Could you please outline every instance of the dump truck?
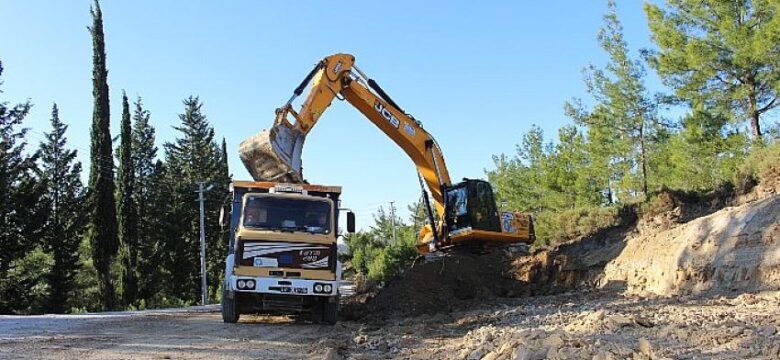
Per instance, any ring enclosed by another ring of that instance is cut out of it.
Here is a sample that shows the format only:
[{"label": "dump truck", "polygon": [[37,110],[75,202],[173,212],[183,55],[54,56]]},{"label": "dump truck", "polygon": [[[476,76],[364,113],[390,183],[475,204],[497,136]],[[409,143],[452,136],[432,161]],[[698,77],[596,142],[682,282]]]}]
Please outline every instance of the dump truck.
[{"label": "dump truck", "polygon": [[222,208],[220,222],[229,232],[229,252],[226,258],[226,267],[222,298],[222,316],[225,323],[237,323],[241,314],[256,313],[310,313],[315,321],[334,324],[337,320],[341,274],[341,264],[338,260],[339,215],[342,211],[346,213],[346,232],[354,232],[355,217],[353,212],[339,208],[341,188],[337,186],[254,181],[233,181],[230,187],[231,201]]}]

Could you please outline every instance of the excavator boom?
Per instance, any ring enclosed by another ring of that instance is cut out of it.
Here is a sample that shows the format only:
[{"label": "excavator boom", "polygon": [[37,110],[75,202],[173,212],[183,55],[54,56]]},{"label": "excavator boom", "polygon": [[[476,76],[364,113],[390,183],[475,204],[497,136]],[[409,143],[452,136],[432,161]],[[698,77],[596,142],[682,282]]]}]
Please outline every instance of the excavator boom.
[{"label": "excavator boom", "polygon": [[[479,219],[490,217],[503,224],[508,231],[504,232],[494,224],[486,232],[477,228],[477,222],[471,217],[466,218],[451,211],[460,205],[462,211],[467,204],[483,202],[475,198],[467,202],[467,189],[459,184],[453,185],[440,147],[432,135],[423,128],[421,123],[405,112],[372,80],[356,67],[354,56],[347,54],[335,54],[322,59],[295,90],[292,97],[281,107],[277,109],[273,127],[246,140],[240,146],[241,159],[256,181],[303,182],[301,155],[306,135],[310,132],[321,116],[336,98],[346,100],[398,145],[410,158],[416,166],[420,178],[430,225],[420,233],[420,243],[429,244],[431,249],[452,245],[459,238],[465,242],[524,242],[533,241],[533,232],[530,216],[514,213],[505,220],[499,220],[491,187],[489,191],[491,207],[482,206],[477,215]],[[311,87],[298,112],[293,110],[292,103],[310,83]],[[433,206],[428,205],[427,190],[432,198]],[[469,186],[470,191],[477,191],[475,186]],[[418,246],[418,250],[425,252],[424,246]],[[526,221],[514,221],[525,216]],[[453,192],[448,199],[447,191]],[[446,216],[449,210],[453,216]]]}]

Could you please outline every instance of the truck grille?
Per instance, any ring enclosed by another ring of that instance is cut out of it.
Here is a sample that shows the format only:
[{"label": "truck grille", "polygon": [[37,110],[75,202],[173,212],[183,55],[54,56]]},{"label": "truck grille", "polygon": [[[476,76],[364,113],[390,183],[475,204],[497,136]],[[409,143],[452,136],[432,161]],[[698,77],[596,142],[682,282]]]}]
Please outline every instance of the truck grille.
[{"label": "truck grille", "polygon": [[335,269],[335,245],[330,245],[306,243],[282,242],[248,241],[241,242],[240,252],[239,265],[244,266],[279,268],[279,267],[317,270],[326,269]]}]

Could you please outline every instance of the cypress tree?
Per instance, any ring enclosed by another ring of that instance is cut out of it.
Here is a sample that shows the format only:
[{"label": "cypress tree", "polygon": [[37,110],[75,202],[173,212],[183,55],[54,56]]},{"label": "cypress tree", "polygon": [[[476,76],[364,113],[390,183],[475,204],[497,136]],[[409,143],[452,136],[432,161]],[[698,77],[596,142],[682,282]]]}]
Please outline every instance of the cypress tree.
[{"label": "cypress tree", "polygon": [[132,156],[133,152],[132,145],[132,136],[131,119],[128,100],[126,95],[123,91],[123,109],[120,134],[120,145],[118,151],[119,165],[117,175],[118,179],[117,198],[118,233],[122,249],[122,297],[124,305],[130,305],[136,303],[137,295],[138,234],[137,230],[138,220],[134,188],[135,182],[134,178],[135,172]]},{"label": "cypress tree", "polygon": [[229,173],[227,147],[225,138],[223,137],[219,154],[220,158],[219,161],[220,165],[218,177],[222,181],[220,185],[226,190],[231,180],[231,177]]},{"label": "cypress tree", "polygon": [[144,274],[137,278],[138,290],[138,298],[149,302],[159,289],[160,279],[160,261],[161,257],[159,243],[163,237],[165,228],[164,213],[166,205],[163,197],[156,195],[162,190],[160,182],[162,164],[156,164],[157,148],[155,144],[155,130],[150,124],[150,112],[143,107],[142,99],[138,97],[134,103],[132,138],[132,158],[134,173],[134,184],[133,188],[138,220],[137,227],[137,245],[136,262],[137,274]]},{"label": "cypress tree", "polygon": [[91,247],[93,263],[99,275],[101,292],[101,300],[105,309],[113,309],[115,293],[111,272],[111,266],[119,247],[119,241],[117,231],[114,174],[110,129],[109,88],[107,82],[107,74],[104,36],[101,10],[98,0],[90,10],[94,24],[88,28],[92,36],[93,46],[93,90],[94,106],[91,133],[89,190],[90,220],[87,234]]},{"label": "cypress tree", "polygon": [[[38,281],[19,280],[26,274],[20,274],[19,262],[29,252],[41,243],[43,224],[47,216],[47,207],[43,199],[44,187],[35,174],[38,170],[36,164],[38,154],[25,154],[27,129],[20,127],[32,106],[29,101],[11,106],[6,101],[0,100],[0,313],[5,314],[14,312],[28,306],[31,289]],[[3,71],[2,63],[0,63],[0,76]]]},{"label": "cypress tree", "polygon": [[45,227],[45,247],[53,256],[54,262],[51,272],[47,277],[50,289],[48,312],[63,313],[70,298],[70,293],[74,287],[74,277],[80,268],[79,257],[79,248],[86,221],[83,204],[84,191],[80,176],[82,168],[80,162],[76,161],[77,151],[66,149],[67,140],[65,136],[68,126],[60,121],[56,102],[52,109],[51,125],[53,129],[46,136],[46,142],[40,144],[41,170],[47,185],[46,202],[50,208],[48,220]]},{"label": "cypress tree", "polygon": [[227,253],[228,237],[228,232],[221,229],[218,225],[218,212],[220,207],[228,200],[227,196],[229,185],[231,181],[231,176],[229,172],[226,139],[223,137],[220,148],[217,153],[218,171],[215,180],[214,196],[214,208],[208,210],[215,215],[208,221],[214,223],[212,230],[213,234],[208,234],[207,238],[212,242],[208,244],[207,261],[209,272],[208,276],[210,295],[212,299],[218,299],[221,294],[219,289],[224,273],[224,260]]}]

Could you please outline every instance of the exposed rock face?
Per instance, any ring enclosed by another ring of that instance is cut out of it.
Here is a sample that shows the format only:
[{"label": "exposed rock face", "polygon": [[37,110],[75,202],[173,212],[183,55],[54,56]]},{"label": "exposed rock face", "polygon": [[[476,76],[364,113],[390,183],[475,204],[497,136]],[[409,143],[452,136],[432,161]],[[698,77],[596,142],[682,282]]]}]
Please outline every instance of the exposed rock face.
[{"label": "exposed rock face", "polygon": [[639,294],[671,295],[712,291],[754,291],[780,288],[780,196],[775,195],[759,201],[725,209],[664,231],[644,234],[629,239],[619,256],[606,265],[600,286],[619,284],[625,285],[628,293]]},{"label": "exposed rock face", "polygon": [[574,289],[591,288],[598,282],[602,275],[604,267],[621,253],[626,244],[626,239],[634,233],[634,226],[629,225],[606,229],[592,235],[548,248],[538,249],[528,256],[516,257],[511,264],[511,272],[514,278],[526,284],[525,291],[522,295],[540,295],[560,293]]}]

